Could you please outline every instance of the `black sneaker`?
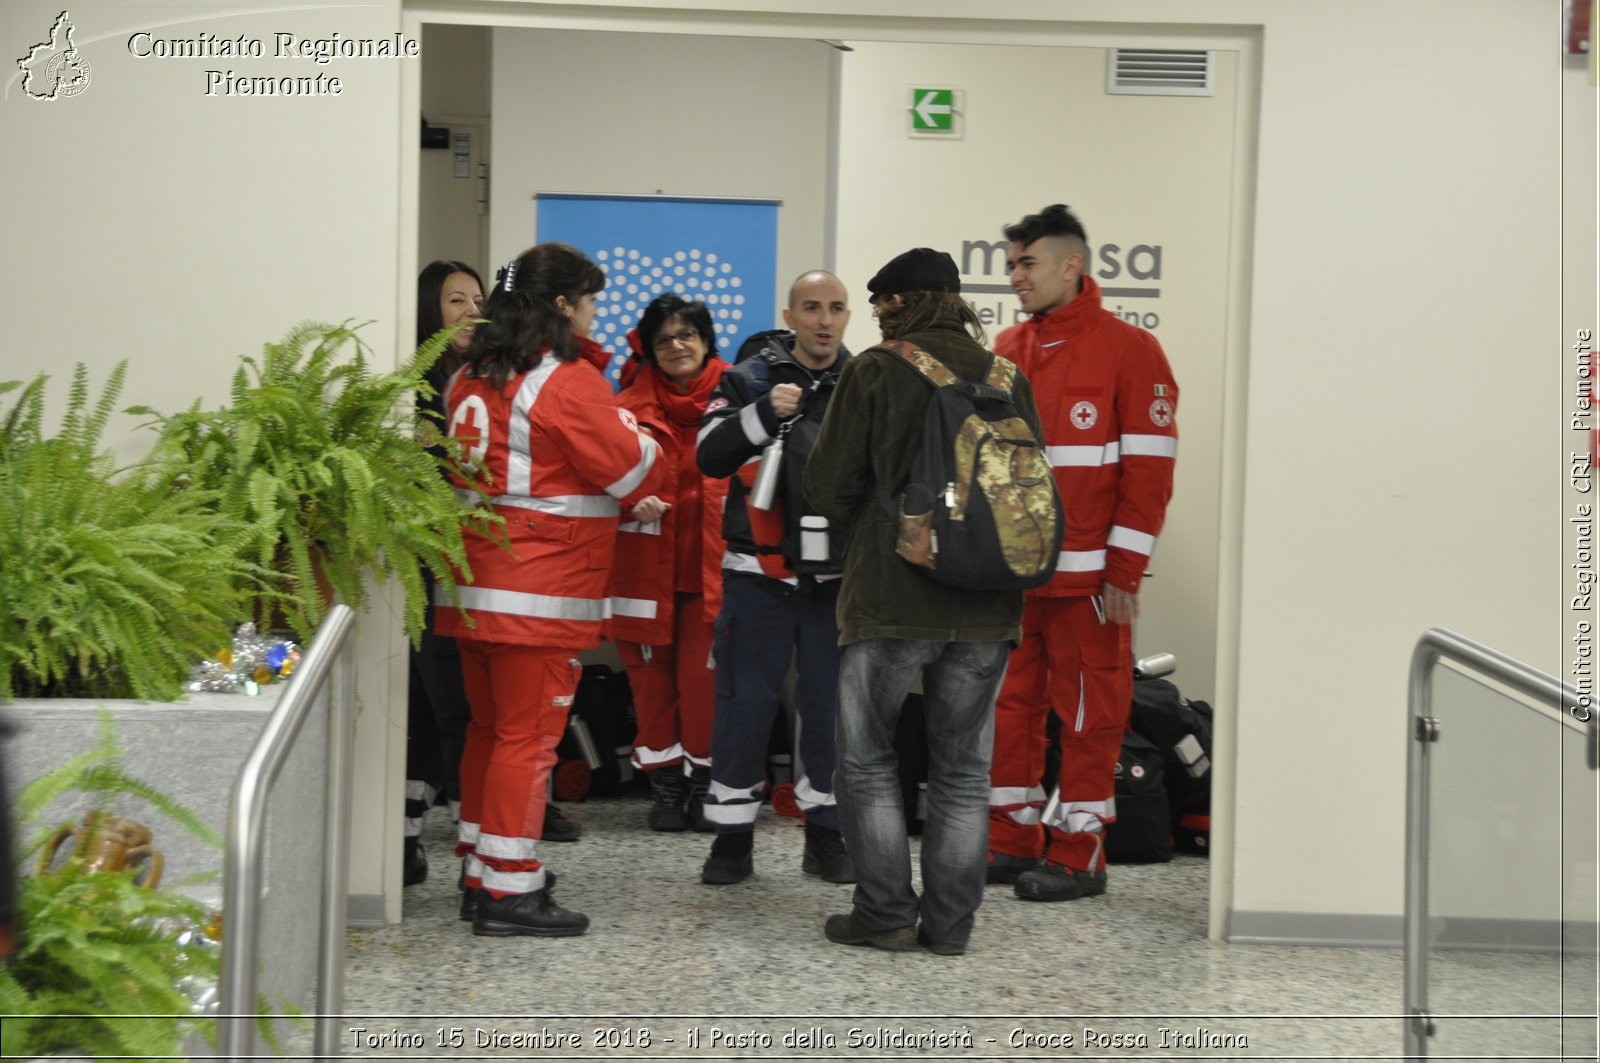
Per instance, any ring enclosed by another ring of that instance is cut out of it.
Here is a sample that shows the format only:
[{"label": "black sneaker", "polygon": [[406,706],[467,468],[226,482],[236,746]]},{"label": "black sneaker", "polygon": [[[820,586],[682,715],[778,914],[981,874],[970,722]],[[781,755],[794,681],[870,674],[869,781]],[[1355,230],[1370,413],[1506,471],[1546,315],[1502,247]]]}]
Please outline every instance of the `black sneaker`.
[{"label": "black sneaker", "polygon": [[827,918],[824,928],[825,937],[832,942],[845,945],[865,946],[890,951],[914,951],[919,945],[915,926],[909,926],[880,931],[871,931],[861,926],[853,913],[831,915]]},{"label": "black sneaker", "polygon": [[485,891],[480,891],[472,927],[474,935],[496,937],[525,936],[560,937],[581,935],[589,927],[589,918],[583,914],[562,908],[551,895],[551,884],[547,881],[545,887],[532,893],[516,894],[497,899]]},{"label": "black sneaker", "polygon": [[421,848],[420,838],[406,837],[404,841],[403,866],[403,886],[407,887],[424,883],[428,874],[428,865],[426,857]]},{"label": "black sneaker", "polygon": [[685,804],[689,794],[689,777],[683,774],[681,764],[672,764],[650,772],[648,776],[652,792],[652,804],[647,818],[648,826],[652,831],[665,832],[681,832],[687,830],[689,825]]},{"label": "black sneaker", "polygon": [[1106,871],[1091,872],[1072,869],[1060,864],[1048,862],[1042,866],[1018,874],[1013,887],[1015,894],[1019,899],[1048,902],[1064,901],[1105,894],[1106,890]]},{"label": "black sneaker", "polygon": [[1010,884],[1015,882],[1019,875],[1040,865],[1041,859],[1037,857],[1021,857],[990,850],[986,882],[990,884]]},{"label": "black sneaker", "polygon": [[703,865],[701,879],[704,884],[723,885],[741,882],[753,873],[753,830],[717,834],[710,855]]},{"label": "black sneaker", "polygon": [[826,881],[836,883],[853,883],[857,881],[855,869],[848,853],[842,833],[808,822],[805,826],[805,844],[802,862],[803,873],[820,876]]},{"label": "black sneaker", "polygon": [[555,804],[547,802],[543,825],[543,835],[539,841],[560,843],[579,841],[583,829],[578,823],[564,816]]}]

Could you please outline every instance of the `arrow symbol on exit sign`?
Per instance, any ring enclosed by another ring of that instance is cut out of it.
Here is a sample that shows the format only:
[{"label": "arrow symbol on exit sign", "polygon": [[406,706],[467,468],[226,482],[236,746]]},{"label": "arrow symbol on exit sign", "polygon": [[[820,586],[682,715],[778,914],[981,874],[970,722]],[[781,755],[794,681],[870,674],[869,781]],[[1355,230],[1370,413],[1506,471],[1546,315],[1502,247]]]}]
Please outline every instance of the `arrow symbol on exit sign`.
[{"label": "arrow symbol on exit sign", "polygon": [[914,128],[927,129],[950,129],[952,124],[953,104],[953,90],[947,89],[915,90],[913,107],[914,121]]}]

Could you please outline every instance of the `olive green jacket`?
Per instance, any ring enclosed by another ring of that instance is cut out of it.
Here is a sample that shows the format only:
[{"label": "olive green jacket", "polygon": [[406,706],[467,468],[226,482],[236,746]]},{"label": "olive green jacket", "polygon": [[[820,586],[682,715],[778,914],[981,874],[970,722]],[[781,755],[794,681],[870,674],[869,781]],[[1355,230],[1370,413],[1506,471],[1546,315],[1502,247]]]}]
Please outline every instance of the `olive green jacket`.
[{"label": "olive green jacket", "polygon": [[[816,510],[851,533],[837,609],[841,646],[874,637],[946,642],[1019,641],[1024,592],[1017,590],[976,591],[956,588],[934,580],[895,554],[896,529],[886,503],[907,481],[923,433],[924,415],[933,390],[917,371],[886,349],[875,347],[856,356],[840,377],[805,472],[806,495]],[[982,382],[993,356],[971,337],[953,314],[946,314],[924,330],[902,337],[937,358],[963,379]],[[1038,417],[1030,384],[1018,373],[1013,394],[1019,411],[1038,434]]]}]

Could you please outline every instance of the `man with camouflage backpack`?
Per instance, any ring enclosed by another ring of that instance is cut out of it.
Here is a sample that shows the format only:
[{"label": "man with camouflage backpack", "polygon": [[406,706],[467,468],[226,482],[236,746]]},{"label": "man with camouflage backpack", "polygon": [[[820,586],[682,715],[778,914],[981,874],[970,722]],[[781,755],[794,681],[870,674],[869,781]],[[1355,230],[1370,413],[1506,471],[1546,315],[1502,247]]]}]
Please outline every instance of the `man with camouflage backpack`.
[{"label": "man with camouflage backpack", "polygon": [[[835,943],[956,955],[965,950],[982,897],[987,856],[986,819],[994,702],[1011,648],[1020,637],[1021,590],[965,589],[939,581],[896,553],[899,527],[888,498],[903,489],[923,442],[925,414],[935,392],[899,352],[880,345],[856,357],[842,375],[805,472],[806,493],[814,508],[851,533],[838,605],[841,646],[836,793],[848,848],[855,856],[858,878],[851,913],[830,916],[823,931]],[[959,296],[959,274],[949,254],[919,247],[893,259],[867,284],[884,337],[926,353],[959,378],[975,384],[985,380],[995,360],[973,336],[983,336],[974,310]],[[927,816],[922,842],[923,895],[912,891],[909,846],[893,739],[904,698],[921,676],[931,759]],[[1038,420],[1028,382],[1016,373],[1010,391],[1017,411],[1038,437]]]}]

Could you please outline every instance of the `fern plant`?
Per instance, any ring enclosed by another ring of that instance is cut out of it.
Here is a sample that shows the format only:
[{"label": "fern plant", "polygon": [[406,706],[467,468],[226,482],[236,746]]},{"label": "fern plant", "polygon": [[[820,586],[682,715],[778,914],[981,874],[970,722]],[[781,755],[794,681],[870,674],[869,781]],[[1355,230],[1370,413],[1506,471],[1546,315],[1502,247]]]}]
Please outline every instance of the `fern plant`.
[{"label": "fern plant", "polygon": [[[318,576],[346,603],[358,608],[367,602],[366,576],[394,577],[405,591],[405,626],[414,639],[420,633],[426,601],[421,567],[429,568],[448,593],[454,594],[453,570],[466,570],[462,525],[489,528],[496,519],[474,501],[463,501],[441,475],[442,457],[428,449],[439,442],[438,427],[417,418],[414,396],[433,393],[424,376],[449,343],[448,331],[428,340],[394,372],[373,373],[367,348],[353,326],[304,323],[279,342],[266,345],[259,359],[246,356],[233,381],[230,406],[210,412],[198,408],[160,419],[164,449],[186,469],[195,489],[213,494],[223,519],[253,530],[242,557],[287,572],[292,584],[284,609],[290,624],[305,633],[320,622],[330,604]],[[267,600],[258,602],[257,618],[265,620]]]},{"label": "fern plant", "polygon": [[[197,1030],[214,1043],[216,1020],[196,1015],[185,984],[215,984],[220,974],[220,949],[180,937],[181,929],[214,927],[213,914],[204,904],[175,891],[136,886],[134,871],[89,870],[76,854],[59,869],[39,871],[22,882],[19,903],[22,938],[12,958],[0,969],[0,1054],[12,1059],[61,1050],[98,1057],[176,1059],[183,1040]],[[20,825],[34,835],[24,850],[24,863],[40,850],[60,825],[40,821],[57,798],[72,790],[93,796],[97,809],[108,811],[112,797],[136,797],[214,848],[221,848],[221,837],[199,817],[162,792],[124,773],[113,720],[102,712],[97,746],[24,786],[16,801]],[[273,1046],[277,1044],[271,1022],[264,1017],[260,1028]]]},{"label": "fern plant", "polygon": [[116,366],[99,398],[91,402],[87,370],[76,367],[61,429],[47,437],[43,424],[46,376],[0,385],[0,394],[22,388],[11,408],[0,416],[0,597],[0,698],[48,696],[174,699],[193,664],[227,643],[244,592],[262,587],[263,573],[237,556],[241,533],[218,509],[214,492],[194,489],[176,466],[145,461],[121,471],[100,441],[125,379],[126,363]]}]

